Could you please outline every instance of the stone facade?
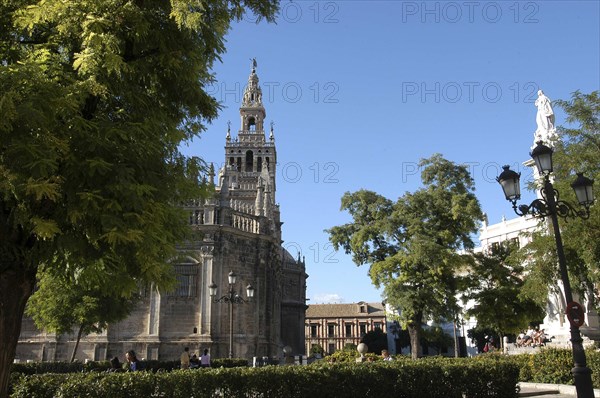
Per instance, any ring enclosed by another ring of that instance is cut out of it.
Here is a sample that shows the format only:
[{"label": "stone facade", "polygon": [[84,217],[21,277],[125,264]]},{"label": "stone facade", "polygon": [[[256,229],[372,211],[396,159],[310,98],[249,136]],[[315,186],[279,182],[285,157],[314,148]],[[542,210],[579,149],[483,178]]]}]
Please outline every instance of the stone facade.
[{"label": "stone facade", "polygon": [[378,328],[387,334],[386,309],[382,303],[368,303],[362,302],[347,304],[323,304],[309,305],[306,314],[306,351],[310,354],[312,348],[317,345],[324,349],[325,353],[331,354],[338,350],[342,350],[346,344],[358,345],[365,334]]},{"label": "stone facade", "polygon": [[[219,171],[216,183],[214,169],[210,168],[209,183],[214,187],[214,195],[185,204],[195,238],[180,247],[180,256],[174,264],[179,284],[174,292],[164,293],[150,287],[144,290],[138,308],[124,321],[109,326],[105,333],[83,337],[78,350],[77,359],[104,360],[133,348],[140,358],[168,360],[177,359],[185,346],[197,353],[208,347],[213,357],[227,357],[229,351],[230,305],[233,310],[233,357],[250,358],[257,356],[281,357],[283,346],[291,346],[294,355],[304,354],[304,333],[306,286],[305,264],[303,259],[295,259],[282,247],[280,213],[275,200],[277,159],[273,127],[267,139],[264,129],[265,109],[258,77],[253,66],[240,110],[241,127],[236,137],[232,137],[229,127],[225,141],[225,164]],[[75,334],[57,336],[37,330],[31,319],[25,319],[16,357],[20,360],[67,360],[75,343]],[[233,291],[246,300],[246,285],[251,284],[255,290],[255,297],[245,303],[214,302],[229,292],[228,275],[231,270],[238,276]],[[210,297],[209,286],[213,282],[218,286],[216,298]]]}]

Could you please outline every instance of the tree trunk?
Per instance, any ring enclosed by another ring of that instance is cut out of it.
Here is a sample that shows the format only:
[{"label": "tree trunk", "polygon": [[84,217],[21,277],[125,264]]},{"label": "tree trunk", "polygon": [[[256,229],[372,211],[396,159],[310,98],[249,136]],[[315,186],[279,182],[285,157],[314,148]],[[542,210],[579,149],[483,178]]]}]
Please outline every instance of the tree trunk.
[{"label": "tree trunk", "polygon": [[82,324],[79,329],[77,336],[76,342],[74,347],[70,361],[71,363],[75,361],[76,353],[78,349],[78,345],[79,345],[82,334],[83,333],[84,325]]},{"label": "tree trunk", "polygon": [[409,334],[410,338],[411,350],[411,359],[418,359],[421,355],[421,346],[420,342],[421,328],[421,322],[410,322],[407,327]]},{"label": "tree trunk", "polygon": [[453,322],[453,327],[454,347],[454,355],[457,359],[460,355],[459,354],[459,340],[458,338],[456,321],[455,319]]},{"label": "tree trunk", "polygon": [[[20,335],[22,319],[27,301],[33,292],[36,274],[35,270],[25,270],[23,265],[10,264],[7,268],[0,268],[0,398],[8,397],[8,386],[11,366],[14,360],[18,341]],[[0,267],[5,266],[0,261]]]}]

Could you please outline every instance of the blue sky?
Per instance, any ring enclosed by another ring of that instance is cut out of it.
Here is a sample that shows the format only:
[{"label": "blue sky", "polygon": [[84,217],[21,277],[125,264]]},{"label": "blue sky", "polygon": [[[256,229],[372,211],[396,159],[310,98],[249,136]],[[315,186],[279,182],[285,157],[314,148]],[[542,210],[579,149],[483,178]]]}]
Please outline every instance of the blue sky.
[{"label": "blue sky", "polygon": [[[284,245],[295,256],[299,250],[307,261],[307,303],[381,301],[381,294],[371,285],[367,266],[357,267],[347,255],[333,250],[324,229],[350,221],[350,216],[340,211],[340,197],[347,191],[371,189],[393,200],[420,187],[420,176],[415,164],[437,152],[451,161],[469,165],[476,184],[476,193],[491,223],[499,222],[503,215],[513,219],[512,210],[494,179],[506,163],[530,176],[520,163],[527,160],[536,127],[534,103],[538,87],[551,99],[568,99],[573,91],[589,92],[600,89],[600,1],[283,1],[277,24],[255,23],[253,15],[234,25],[227,37],[227,52],[214,69],[218,82],[207,89],[224,105],[219,118],[183,151],[219,165],[224,162],[224,146],[228,120],[234,132],[239,128],[239,108],[252,60],[256,57],[268,122],[273,121],[278,154],[276,198],[281,207]],[[564,124],[564,115],[555,107],[557,124]],[[524,200],[534,197],[526,193]]]}]

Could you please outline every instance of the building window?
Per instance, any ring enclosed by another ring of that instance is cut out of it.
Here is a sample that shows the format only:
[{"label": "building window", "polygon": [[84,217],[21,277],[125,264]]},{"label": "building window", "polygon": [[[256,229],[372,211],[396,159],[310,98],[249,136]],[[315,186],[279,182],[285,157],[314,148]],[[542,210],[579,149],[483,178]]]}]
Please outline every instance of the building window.
[{"label": "building window", "polygon": [[197,269],[196,264],[190,264],[186,265],[176,265],[175,268],[176,273],[177,285],[175,292],[170,292],[168,295],[172,297],[196,297],[197,277],[196,273]]},{"label": "building window", "polygon": [[380,322],[375,322],[374,325],[374,329],[382,329],[382,323]]},{"label": "building window", "polygon": [[245,167],[245,171],[248,172],[252,172],[253,170],[253,152],[251,151],[247,151],[246,153],[245,162],[246,166]]},{"label": "building window", "polygon": [[311,337],[313,337],[313,338],[317,337],[317,325],[310,325],[310,329]]},{"label": "building window", "polygon": [[328,335],[329,337],[333,337],[335,334],[335,324],[328,324]]},{"label": "building window", "polygon": [[360,305],[360,310],[359,308],[360,313],[364,313],[368,312],[366,310],[366,305]]},{"label": "building window", "polygon": [[362,336],[366,335],[366,324],[360,324],[360,337],[364,337]]},{"label": "building window", "polygon": [[352,335],[352,324],[345,324],[345,336],[347,337],[351,337]]}]

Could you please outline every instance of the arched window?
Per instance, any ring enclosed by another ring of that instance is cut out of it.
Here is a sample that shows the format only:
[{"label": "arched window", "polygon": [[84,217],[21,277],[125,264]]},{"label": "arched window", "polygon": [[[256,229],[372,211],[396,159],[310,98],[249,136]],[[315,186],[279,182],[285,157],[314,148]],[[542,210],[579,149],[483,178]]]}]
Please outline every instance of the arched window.
[{"label": "arched window", "polygon": [[250,117],[249,119],[248,117],[248,130],[251,131],[255,131],[256,129],[256,122],[254,117]]}]

